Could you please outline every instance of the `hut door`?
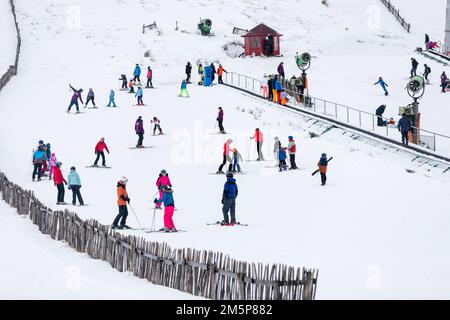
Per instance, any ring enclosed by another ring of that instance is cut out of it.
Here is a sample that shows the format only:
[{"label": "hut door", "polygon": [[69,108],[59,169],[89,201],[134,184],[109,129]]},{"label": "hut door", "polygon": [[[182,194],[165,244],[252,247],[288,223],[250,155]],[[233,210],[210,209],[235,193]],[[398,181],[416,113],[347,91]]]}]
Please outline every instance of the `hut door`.
[{"label": "hut door", "polygon": [[264,52],[265,56],[271,56],[273,55],[274,47],[273,43],[274,41],[273,36],[267,36],[264,40]]}]

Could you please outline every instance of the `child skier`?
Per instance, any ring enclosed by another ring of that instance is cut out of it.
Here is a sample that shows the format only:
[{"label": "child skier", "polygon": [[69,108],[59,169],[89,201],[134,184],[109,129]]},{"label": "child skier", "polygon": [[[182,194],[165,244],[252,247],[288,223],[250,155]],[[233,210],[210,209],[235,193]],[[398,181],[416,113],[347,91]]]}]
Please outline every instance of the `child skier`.
[{"label": "child skier", "polygon": [[49,180],[52,180],[52,176],[56,165],[57,159],[55,153],[52,153],[50,158],[49,161],[50,170],[49,175]]},{"label": "child skier", "polygon": [[135,123],[135,131],[136,133],[139,137],[136,147],[139,148],[143,148],[143,144],[144,134],[144,127],[143,123],[142,116],[139,116]]},{"label": "child skier", "polygon": [[70,172],[68,176],[68,185],[69,185],[68,189],[73,191],[72,192],[72,196],[73,194],[72,201],[72,205],[76,205],[76,201],[78,197],[78,199],[80,206],[84,206],[84,203],[80,192],[81,184],[81,180],[79,175],[76,171],[76,169],[73,165],[70,169]]},{"label": "child skier", "polygon": [[325,153],[322,153],[321,157],[317,165],[318,165],[320,174],[321,176],[321,186],[325,186],[327,178],[326,179],[326,175],[328,163],[327,157]]},{"label": "child skier", "polygon": [[105,148],[109,155],[110,152],[105,142],[104,143],[105,139],[104,138],[100,138],[102,139],[96,144],[95,151],[96,156],[97,156],[93,166],[95,167],[99,167],[98,166],[97,164],[100,158],[100,155],[102,158],[102,166],[105,167],[106,167],[104,150],[105,150]]},{"label": "child skier", "polygon": [[153,120],[151,120],[151,123],[155,124],[154,125],[153,131],[153,135],[155,135],[157,128],[159,131],[159,135],[164,134],[162,131],[160,124],[160,120],[156,117],[153,117]]},{"label": "child skier", "polygon": [[129,89],[129,93],[135,93],[134,88],[134,82],[131,78],[128,85],[130,90]]},{"label": "child skier", "polygon": [[127,78],[125,74],[121,74],[121,76],[119,80],[123,81],[122,82],[121,90],[122,89],[128,89],[127,80]]},{"label": "child skier", "polygon": [[379,80],[375,83],[373,84],[375,85],[379,84],[382,88],[384,90],[385,96],[388,96],[388,92],[386,88],[388,85],[383,79],[382,77],[379,77]]},{"label": "child skier", "polygon": [[[111,227],[113,229],[130,229],[130,227],[126,225],[126,221],[128,214],[127,206],[130,202],[130,199],[127,193],[126,188],[126,184],[128,181],[125,177],[121,177],[117,184],[117,194],[118,198],[117,200],[117,204],[119,208],[119,213],[116,217]],[[120,221],[120,226],[119,224]]]},{"label": "child skier", "polygon": [[[235,224],[236,222],[235,212],[236,198],[238,194],[238,187],[236,181],[233,177],[233,172],[228,172],[226,176],[227,180],[224,186],[222,197],[222,201],[221,201],[223,205],[222,210],[224,219],[221,223],[221,225],[231,226]],[[231,218],[231,224],[230,222],[228,212],[230,212]]]},{"label": "child skier", "polygon": [[[242,161],[243,161],[241,155],[235,147],[233,150],[233,156],[232,161],[233,165],[232,172],[234,173],[239,172],[237,173],[241,173],[241,168],[239,162]],[[237,172],[236,170],[237,168]]]},{"label": "child skier", "polygon": [[109,97],[109,102],[107,106],[108,107],[112,106],[111,105],[112,102],[113,106],[113,107],[117,107],[115,103],[115,94],[114,90],[111,89]]},{"label": "child skier", "polygon": [[152,70],[150,66],[147,69],[147,81],[146,88],[153,88],[152,79]]},{"label": "child skier", "polygon": [[141,85],[140,75],[141,73],[141,69],[139,65],[140,64],[136,64],[136,66],[133,73],[134,77],[134,79],[133,77],[134,82],[138,81],[139,85]]},{"label": "child skier", "polygon": [[58,192],[57,197],[57,205],[65,205],[64,197],[65,191],[64,184],[67,185],[67,181],[64,178],[60,168],[61,168],[62,163],[60,162],[56,162],[54,170],[54,176],[53,181],[54,179],[54,184],[57,188]]},{"label": "child skier", "polygon": [[73,93],[69,106],[67,112],[69,113],[71,109],[72,106],[75,105],[77,110],[77,113],[79,113],[79,109],[78,100],[79,99],[82,104],[84,104],[81,94],[83,91],[83,89],[79,88],[81,89],[77,90],[70,85],[72,84],[69,84],[69,87],[72,89]]},{"label": "child skier", "polygon": [[96,108],[95,101],[94,102],[95,96],[92,88],[89,88],[88,94],[87,97],[86,103],[84,107],[85,108],[87,107],[89,102],[91,101],[94,107],[95,108]]},{"label": "child skier", "polygon": [[282,172],[283,170],[287,170],[286,157],[287,159],[286,149],[288,148],[284,147],[281,147],[281,144],[280,147],[278,149],[279,167],[279,172]]},{"label": "child skier", "polygon": [[137,97],[137,104],[138,106],[142,106],[144,105],[143,100],[143,91],[141,87],[139,86],[136,95],[135,93],[135,97]]},{"label": "child skier", "polygon": [[187,90],[187,81],[184,79],[183,78],[181,85],[181,90],[179,96],[180,97],[184,96],[183,95],[183,93],[186,93],[186,95],[189,99],[189,94]]},{"label": "child skier", "polygon": [[[163,197],[163,193],[161,189],[161,187],[166,186],[172,187],[172,185],[168,174],[166,170],[162,169],[160,173],[158,178],[156,182],[156,185],[159,191],[159,199],[161,200]],[[161,209],[161,202],[155,204],[155,208],[157,209]]]},{"label": "child skier", "polygon": [[166,186],[162,185],[160,189],[160,194],[162,191],[163,195],[159,200],[155,198],[154,200],[155,206],[157,205],[161,206],[161,203],[164,203],[164,229],[162,229],[162,231],[169,232],[177,232],[177,228],[176,230],[173,220],[173,216],[175,209],[173,195],[173,191],[170,186]]}]

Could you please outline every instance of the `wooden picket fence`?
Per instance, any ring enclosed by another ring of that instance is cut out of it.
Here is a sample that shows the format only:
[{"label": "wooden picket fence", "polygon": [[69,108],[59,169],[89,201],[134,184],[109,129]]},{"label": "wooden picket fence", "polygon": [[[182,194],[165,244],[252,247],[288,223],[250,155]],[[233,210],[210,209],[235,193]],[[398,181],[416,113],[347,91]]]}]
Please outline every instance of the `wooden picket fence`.
[{"label": "wooden picket fence", "polygon": [[15,24],[17,41],[16,53],[15,57],[15,61],[14,65],[9,66],[7,70],[0,78],[0,91],[4,88],[11,78],[17,74],[19,60],[21,44],[21,37],[16,15],[14,0],[9,0],[11,8],[11,11],[13,15]]},{"label": "wooden picket fence", "polygon": [[405,20],[400,14],[399,10],[394,7],[390,0],[380,0],[394,16],[404,29],[410,34],[411,24],[406,22]]},{"label": "wooden picket fence", "polygon": [[318,269],[299,268],[278,264],[249,263],[233,259],[223,253],[192,249],[172,249],[168,244],[149,241],[141,237],[123,235],[92,219],[84,221],[71,211],[53,211],[38,200],[31,191],[27,191],[8,180],[6,176],[0,172],[0,190],[3,199],[21,215],[27,215],[43,234],[49,235],[54,240],[63,241],[79,252],[86,253],[93,258],[109,262],[111,266],[121,272],[131,272],[134,276],[145,279],[154,284],[165,286],[198,296],[219,300],[314,300],[316,292]]}]

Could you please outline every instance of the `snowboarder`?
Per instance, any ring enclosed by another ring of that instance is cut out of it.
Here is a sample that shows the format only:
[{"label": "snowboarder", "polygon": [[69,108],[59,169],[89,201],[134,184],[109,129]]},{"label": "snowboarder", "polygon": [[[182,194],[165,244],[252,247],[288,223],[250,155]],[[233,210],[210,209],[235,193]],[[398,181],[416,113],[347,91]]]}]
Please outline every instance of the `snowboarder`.
[{"label": "snowboarder", "polygon": [[139,65],[140,64],[136,64],[136,65],[133,73],[134,77],[133,79],[135,83],[137,79],[139,85],[141,85],[140,74],[141,76],[141,69]]},{"label": "snowboarder", "polygon": [[218,107],[219,110],[217,118],[219,128],[220,132],[220,133],[224,134],[226,133],[223,126],[224,113],[222,107]]},{"label": "snowboarder", "polygon": [[173,220],[173,216],[175,209],[174,201],[173,196],[173,191],[171,187],[169,186],[163,186],[165,185],[161,186],[160,191],[163,195],[162,196],[159,200],[155,198],[154,200],[155,206],[159,204],[160,207],[162,202],[163,204],[164,202],[164,231],[167,232],[177,232]]},{"label": "snowboarder", "polygon": [[111,107],[111,104],[113,104],[112,107],[117,107],[115,103],[115,94],[114,90],[111,89],[110,91],[109,98],[109,102],[107,106],[107,107]]},{"label": "snowboarder", "polygon": [[262,151],[263,139],[263,135],[259,128],[256,128],[253,137],[250,137],[250,139],[255,139],[256,143],[257,150],[258,156],[257,161],[263,161],[264,159],[264,157]]},{"label": "snowboarder", "polygon": [[406,115],[407,114],[403,114],[401,119],[398,122],[397,129],[401,132],[402,140],[402,145],[408,147],[408,139],[409,139],[408,135],[411,128],[411,125],[409,120]]},{"label": "snowboarder", "polygon": [[135,131],[136,133],[139,137],[136,147],[139,148],[143,148],[143,144],[144,134],[144,127],[143,123],[142,116],[139,116],[135,123]]},{"label": "snowboarder", "polygon": [[92,88],[89,88],[88,94],[86,99],[86,103],[84,107],[85,108],[87,107],[90,101],[91,101],[94,107],[96,107],[95,100],[94,102],[95,96]]},{"label": "snowboarder", "polygon": [[419,63],[413,58],[411,58],[412,69],[411,70],[411,78],[417,75],[416,72],[417,72],[417,68]]},{"label": "snowboarder", "polygon": [[69,113],[71,109],[72,106],[75,105],[77,110],[77,113],[79,113],[79,109],[78,100],[78,98],[83,105],[84,105],[81,94],[83,91],[83,89],[79,88],[81,89],[77,90],[70,85],[72,84],[69,84],[69,87],[72,89],[73,93],[70,104],[67,111]]},{"label": "snowboarder", "polygon": [[440,80],[441,78],[441,85],[442,91],[440,92],[445,93],[446,93],[446,88],[448,87],[449,81],[449,80],[445,72],[445,70],[441,75]]},{"label": "snowboarder", "polygon": [[319,166],[319,170],[321,177],[321,186],[325,186],[327,178],[326,176],[328,163],[327,156],[325,153],[322,153],[319,161],[317,164],[318,168]]},{"label": "snowboarder", "polygon": [[95,167],[99,166],[97,164],[100,158],[101,155],[102,159],[102,166],[105,167],[106,167],[104,150],[105,150],[105,148],[109,155],[110,152],[105,142],[104,143],[105,139],[103,138],[101,138],[99,142],[96,144],[95,151],[96,156],[97,156],[93,166]]},{"label": "snowboarder", "polygon": [[214,63],[212,63],[210,64],[211,70],[211,84],[212,86],[215,79],[216,69]]},{"label": "snowboarder", "polygon": [[41,180],[42,172],[42,167],[45,155],[42,146],[39,146],[35,152],[34,150],[33,157],[33,165],[34,167],[32,175],[32,181],[35,181],[35,177],[37,173],[38,179],[39,182]]},{"label": "snowboarder", "polygon": [[134,82],[132,78],[131,80],[130,78],[129,83],[128,85],[130,90],[129,89],[129,93],[135,93],[134,88]]},{"label": "snowboarder", "polygon": [[278,65],[277,71],[279,76],[284,79],[285,77],[284,65],[283,62],[279,62],[281,63]]},{"label": "snowboarder", "polygon": [[279,165],[278,163],[279,168],[279,172],[281,172],[287,170],[286,157],[287,159],[286,149],[287,149],[286,147],[282,147],[280,142],[279,150],[278,148],[278,153]]},{"label": "snowboarder", "polygon": [[424,64],[424,71],[423,75],[425,79],[427,84],[429,84],[430,83],[428,79],[428,76],[431,72],[431,68],[426,64]]},{"label": "snowboarder", "polygon": [[225,143],[223,149],[223,161],[221,165],[220,165],[216,174],[224,174],[224,172],[222,170],[226,163],[229,162],[229,164],[228,171],[232,171],[232,161],[230,155],[229,156],[230,150],[230,145],[233,141],[232,139],[228,139]]},{"label": "snowboarder", "polygon": [[377,125],[380,126],[384,126],[387,124],[383,120],[382,116],[385,111],[386,107],[386,105],[381,105],[376,109],[377,121]]},{"label": "snowboarder", "polygon": [[152,79],[152,70],[150,66],[147,69],[147,81],[146,88],[153,88]]},{"label": "snowboarder", "polygon": [[198,68],[199,80],[198,85],[203,85],[204,77],[204,69],[202,64],[199,64]]},{"label": "snowboarder", "polygon": [[62,163],[58,161],[55,165],[56,165],[54,169],[54,178],[53,176],[54,183],[57,188],[58,192],[57,197],[57,205],[63,205],[67,204],[64,200],[65,191],[64,184],[67,185],[67,181],[65,180],[61,171],[61,167]]},{"label": "snowboarder", "polygon": [[128,89],[128,87],[127,82],[128,82],[127,78],[125,74],[121,74],[121,76],[119,80],[123,81],[122,82],[121,89]]},{"label": "snowboarder", "polygon": [[276,162],[276,165],[279,165],[279,150],[281,146],[281,142],[280,142],[278,137],[275,137],[274,139],[274,143],[273,152],[274,158]]},{"label": "snowboarder", "polygon": [[217,70],[218,76],[218,82],[219,84],[223,84],[222,75],[223,77],[223,72],[228,73],[222,66],[223,65],[219,64],[218,71]]},{"label": "snowboarder", "polygon": [[186,93],[186,95],[189,99],[189,94],[187,90],[187,81],[184,79],[183,78],[181,85],[181,90],[179,96],[180,97],[184,96],[183,95],[183,93]]},{"label": "snowboarder", "polygon": [[144,105],[143,100],[143,89],[139,86],[137,91],[135,95],[136,98],[137,96],[137,104],[138,106],[142,106]]},{"label": "snowboarder", "polygon": [[73,165],[70,169],[70,172],[68,176],[68,185],[69,185],[68,189],[72,191],[72,196],[73,194],[72,201],[72,205],[76,205],[76,201],[78,197],[78,199],[80,206],[84,206],[84,203],[80,192],[81,184],[81,180],[79,175],[76,171],[76,169]]},{"label": "snowboarder", "polygon": [[[235,224],[236,222],[235,212],[236,198],[238,194],[238,187],[236,181],[233,177],[233,173],[231,172],[226,173],[227,180],[224,186],[222,197],[222,201],[221,201],[223,205],[222,210],[224,219],[221,223],[221,225],[231,226]],[[231,218],[231,224],[230,222],[228,212],[230,212]]]},{"label": "snowboarder", "polygon": [[382,88],[384,90],[385,96],[388,96],[388,92],[386,88],[388,85],[383,79],[382,77],[379,77],[379,80],[375,83],[373,84],[375,85],[379,84]]},{"label": "snowboarder", "polygon": [[295,159],[296,155],[296,144],[292,136],[290,136],[288,137],[289,143],[287,148],[288,154],[289,152],[290,164],[291,165],[289,169],[289,170],[293,170],[298,169],[296,165]]},{"label": "snowboarder", "polygon": [[54,169],[56,165],[57,159],[55,153],[52,153],[50,158],[49,161],[49,165],[50,169],[49,174],[49,180],[52,180],[52,176],[54,171]]},{"label": "snowboarder", "polygon": [[153,120],[151,120],[151,123],[155,124],[154,125],[153,131],[153,135],[157,134],[156,133],[156,130],[159,130],[159,135],[160,135],[164,134],[162,130],[160,125],[160,121],[157,117],[153,117]]},{"label": "snowboarder", "polygon": [[235,147],[232,151],[233,152],[232,157],[232,172],[234,173],[239,172],[237,173],[241,173],[240,161],[243,161],[241,155]]},{"label": "snowboarder", "polygon": [[126,225],[126,221],[128,214],[127,206],[130,202],[130,199],[127,193],[126,188],[126,184],[128,181],[126,177],[121,177],[117,184],[117,197],[118,195],[117,204],[119,209],[119,213],[116,217],[111,227],[113,229],[130,229],[130,227]]},{"label": "snowboarder", "polygon": [[[158,178],[156,182],[156,185],[159,191],[159,199],[162,200],[163,198],[163,194],[162,187],[163,187],[167,186],[172,187],[172,185],[168,174],[166,170],[162,169],[160,173]],[[157,203],[155,203],[155,208],[157,209],[161,209],[161,202]]]},{"label": "snowboarder", "polygon": [[191,76],[192,66],[190,62],[187,62],[185,69],[186,77],[186,81],[187,83],[191,83]]}]

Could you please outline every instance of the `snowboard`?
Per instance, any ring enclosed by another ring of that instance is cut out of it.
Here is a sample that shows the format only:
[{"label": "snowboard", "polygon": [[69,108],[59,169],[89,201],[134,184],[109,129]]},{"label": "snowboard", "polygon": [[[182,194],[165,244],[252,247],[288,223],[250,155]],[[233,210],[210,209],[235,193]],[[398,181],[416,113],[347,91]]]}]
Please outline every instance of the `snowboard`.
[{"label": "snowboard", "polygon": [[[221,225],[221,222],[218,221],[214,223],[207,223],[207,225],[217,225],[227,227],[226,225]],[[244,224],[239,222],[237,222],[232,226],[248,226],[248,224]]]},{"label": "snowboard", "polygon": [[113,167],[107,166],[96,166],[90,165],[92,166],[84,166],[87,168],[99,168],[108,169]]}]

